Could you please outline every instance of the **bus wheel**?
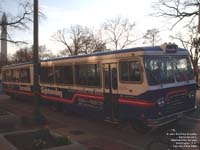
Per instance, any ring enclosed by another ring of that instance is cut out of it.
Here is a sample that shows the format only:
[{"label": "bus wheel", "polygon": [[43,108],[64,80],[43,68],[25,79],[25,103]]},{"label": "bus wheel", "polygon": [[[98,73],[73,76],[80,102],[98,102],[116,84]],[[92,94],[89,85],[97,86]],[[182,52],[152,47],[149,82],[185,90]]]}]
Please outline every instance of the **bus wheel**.
[{"label": "bus wheel", "polygon": [[142,133],[146,133],[150,131],[151,129],[151,128],[145,125],[145,123],[140,120],[136,119],[134,119],[130,121],[132,128],[137,132]]}]

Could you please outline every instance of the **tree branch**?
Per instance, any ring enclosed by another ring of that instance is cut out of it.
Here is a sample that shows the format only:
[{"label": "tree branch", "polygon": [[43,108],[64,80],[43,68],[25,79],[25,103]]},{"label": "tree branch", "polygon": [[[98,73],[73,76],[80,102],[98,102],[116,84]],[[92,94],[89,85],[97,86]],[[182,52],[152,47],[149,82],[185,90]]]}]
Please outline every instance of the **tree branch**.
[{"label": "tree branch", "polygon": [[153,7],[155,11],[152,15],[151,13],[152,16],[161,17],[168,17],[172,19],[176,19],[175,23],[173,24],[171,29],[172,29],[179,23],[185,19],[188,18],[191,20],[188,22],[192,22],[196,16],[197,17],[199,14],[199,7],[196,7],[200,5],[200,4],[197,0],[197,2],[182,2],[182,4],[180,0],[158,0],[160,1],[153,6]]},{"label": "tree branch", "polygon": [[28,2],[24,4],[20,4],[20,5],[23,9],[23,11],[24,11],[22,15],[19,15],[10,19],[11,21],[6,22],[8,23],[0,22],[0,26],[5,25],[18,29],[24,29],[24,28],[28,29],[27,22],[31,22],[33,21],[32,18],[33,13],[32,4]]}]

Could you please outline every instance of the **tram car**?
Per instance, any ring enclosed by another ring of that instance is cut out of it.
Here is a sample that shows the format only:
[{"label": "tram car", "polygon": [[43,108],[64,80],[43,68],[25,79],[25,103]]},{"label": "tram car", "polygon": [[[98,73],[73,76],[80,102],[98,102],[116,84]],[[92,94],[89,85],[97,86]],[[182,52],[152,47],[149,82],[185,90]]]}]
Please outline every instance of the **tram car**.
[{"label": "tram car", "polygon": [[[163,44],[165,45],[152,47],[140,47],[114,51],[91,53],[93,54],[82,55],[60,58],[46,60],[40,61],[40,74],[39,76],[41,101],[51,102],[62,106],[62,109],[72,110],[81,114],[94,115],[107,121],[115,123],[120,122],[122,123],[129,122],[135,127],[150,128],[163,125],[174,121],[180,118],[185,114],[195,109],[196,87],[196,82],[195,82],[188,51],[173,44]],[[16,96],[26,98],[27,100],[34,96],[33,91],[33,63],[28,63],[4,66],[2,70],[3,74],[3,89],[6,94],[14,97]]]}]

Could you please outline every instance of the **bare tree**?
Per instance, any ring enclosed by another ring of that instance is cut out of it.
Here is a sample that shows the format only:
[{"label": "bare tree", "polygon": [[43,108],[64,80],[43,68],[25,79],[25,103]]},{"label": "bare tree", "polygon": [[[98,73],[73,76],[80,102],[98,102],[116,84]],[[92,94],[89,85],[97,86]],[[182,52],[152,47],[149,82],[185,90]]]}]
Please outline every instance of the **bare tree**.
[{"label": "bare tree", "polygon": [[197,31],[197,26],[193,25],[189,26],[188,25],[187,31],[188,32],[184,35],[180,33],[174,36],[171,36],[171,38],[172,38],[179,41],[180,43],[181,41],[182,46],[189,51],[190,55],[191,63],[192,61],[193,68],[196,78],[197,82],[198,80],[198,63],[200,59],[200,40],[199,33]]},{"label": "bare tree", "polygon": [[[198,80],[198,74],[197,70],[198,66],[198,62],[200,57],[200,39],[198,33],[199,30],[200,32],[200,17],[199,15],[200,11],[200,0],[158,0],[158,1],[154,6],[155,13],[153,14],[154,16],[163,17],[169,18],[174,20],[174,22],[172,25],[171,29],[172,29],[179,23],[184,21],[185,27],[189,27],[190,30],[188,39],[182,38],[184,37],[180,34],[179,36],[175,37],[174,38],[180,41],[184,47],[188,49],[189,51],[191,60],[193,65],[194,71],[196,75],[196,79]],[[197,22],[198,16],[199,16],[199,21],[198,29],[197,30],[197,26],[190,26],[192,23]]]},{"label": "bare tree", "polygon": [[151,43],[152,45],[153,46],[160,41],[159,30],[154,28],[152,29],[147,30],[146,34],[144,35],[145,43],[147,42],[147,41]]},{"label": "bare tree", "polygon": [[[28,22],[32,22],[33,21],[32,18],[33,12],[32,7],[33,7],[31,3],[29,2],[25,2],[27,3],[21,3],[19,4],[23,10],[23,13],[19,14],[15,16],[10,16],[10,18],[7,23],[6,25],[7,25],[16,29],[20,29],[20,30],[24,29],[28,29],[29,27],[27,25]],[[1,21],[0,24],[1,27],[3,25]]]},{"label": "bare tree", "polygon": [[[32,3],[28,2],[30,1],[25,1],[27,2],[21,3],[19,4],[20,8],[19,6],[19,12],[22,12],[14,16],[8,15],[7,18],[7,22],[5,23],[6,22],[1,22],[1,19],[0,22],[0,26],[6,25],[10,28],[8,29],[21,30],[29,29],[29,28],[28,24],[34,20],[32,20],[33,12],[33,7]],[[23,44],[27,44],[26,42],[18,40],[13,40],[9,33],[7,33],[8,35],[8,39],[1,39],[0,37],[0,40],[8,40],[6,41],[12,43],[16,44],[23,43]],[[0,12],[0,15],[1,17],[4,12],[3,7]]]},{"label": "bare tree", "polygon": [[22,48],[15,52],[17,53],[13,54],[12,59],[11,57],[11,62],[18,63],[24,62],[28,62],[32,60],[33,56],[33,53],[32,48],[24,47],[26,48]]},{"label": "bare tree", "polygon": [[[30,29],[29,26],[33,21],[33,4],[31,0],[27,0],[19,4],[19,8],[17,14],[13,16],[8,12],[5,11],[3,7],[0,7],[0,18],[2,18],[1,17],[3,13],[6,13],[7,17],[7,22],[6,24],[2,22],[1,23],[1,19],[0,20],[0,26],[5,25],[7,25],[10,31],[11,30],[20,30],[25,31],[23,30],[28,30]],[[8,31],[8,39],[1,39],[0,37],[0,40],[6,40],[8,42],[15,44],[28,44],[27,42],[19,40],[14,40]],[[40,10],[39,12],[39,17],[43,19],[45,18],[45,16]],[[3,6],[3,3],[0,5]],[[12,11],[11,9],[10,11]]]},{"label": "bare tree", "polygon": [[172,28],[178,24],[178,23],[182,21],[186,21],[187,19],[188,23],[185,25],[188,26],[199,14],[199,9],[200,1],[198,0],[158,0],[158,2],[153,4],[153,9],[156,11],[151,15],[159,17],[163,17],[171,19],[174,19],[174,23],[172,24]]},{"label": "bare tree", "polygon": [[[32,60],[33,58],[33,47],[34,46],[30,47],[21,48],[12,55],[14,56],[11,56],[11,58],[10,62],[19,63],[24,62],[28,62]],[[38,47],[39,53],[39,58],[42,60],[47,59],[54,58],[57,56],[53,55],[53,53],[49,50],[47,49],[45,45],[41,45]]]},{"label": "bare tree", "polygon": [[104,30],[105,30],[105,36],[108,38],[107,41],[110,44],[112,44],[114,49],[123,49],[132,44],[137,40],[135,37],[134,30],[135,24],[134,22],[130,22],[129,19],[120,17],[119,17],[112,19],[108,20],[102,25]]},{"label": "bare tree", "polygon": [[52,36],[52,40],[53,40],[62,44],[65,46],[65,50],[61,53],[64,55],[68,55],[67,54],[72,56],[74,55],[92,53],[90,52],[100,51],[104,50],[106,47],[106,43],[103,41],[91,31],[92,30],[87,27],[84,27],[80,25],[74,25],[76,26],[72,26],[68,29],[65,29],[59,30]]}]

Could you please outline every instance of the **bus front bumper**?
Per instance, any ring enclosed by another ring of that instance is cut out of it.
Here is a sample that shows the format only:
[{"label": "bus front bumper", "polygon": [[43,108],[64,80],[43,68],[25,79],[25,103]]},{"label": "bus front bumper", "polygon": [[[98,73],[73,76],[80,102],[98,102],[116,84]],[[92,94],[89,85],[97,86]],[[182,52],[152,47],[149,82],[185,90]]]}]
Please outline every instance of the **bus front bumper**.
[{"label": "bus front bumper", "polygon": [[150,127],[156,127],[164,125],[177,120],[183,118],[184,115],[195,110],[197,108],[195,107],[190,109],[189,109],[176,113],[169,115],[156,119],[148,119],[147,122],[147,126]]}]

